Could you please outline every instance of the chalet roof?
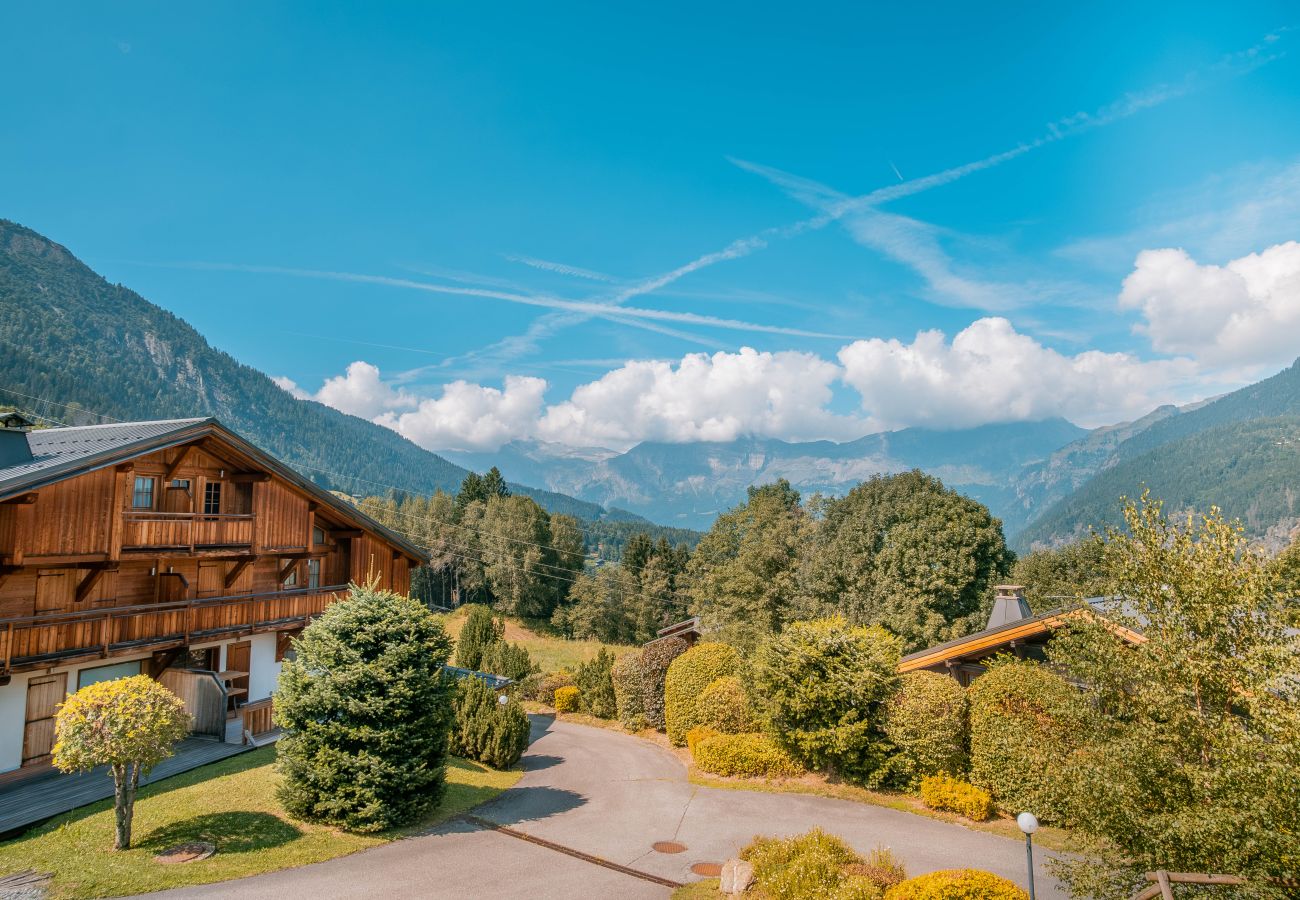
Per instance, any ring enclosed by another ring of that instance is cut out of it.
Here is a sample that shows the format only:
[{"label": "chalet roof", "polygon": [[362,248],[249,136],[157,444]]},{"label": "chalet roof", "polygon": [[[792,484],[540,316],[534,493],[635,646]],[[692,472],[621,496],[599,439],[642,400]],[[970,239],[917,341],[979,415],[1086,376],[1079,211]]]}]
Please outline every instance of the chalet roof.
[{"label": "chalet roof", "polygon": [[[975,633],[911,653],[901,658],[899,670],[905,672],[938,664],[970,653],[984,652],[1015,640],[1025,640],[1048,633],[1064,624],[1067,618],[1081,609],[1089,610],[1098,615],[1106,615],[1107,609],[1123,603],[1121,599],[1108,597],[1085,598],[1082,604],[1061,607],[1035,615],[995,625]],[[1115,625],[1126,639],[1138,641],[1143,640],[1137,633]]]},{"label": "chalet roof", "polygon": [[209,436],[217,437],[318,501],[381,536],[415,559],[427,562],[428,554],[405,538],[377,522],[362,511],[300,475],[286,464],[242,438],[214,418],[208,417],[62,427],[32,430],[25,435],[32,454],[32,460],[0,468],[0,500],[40,488],[64,479]]}]

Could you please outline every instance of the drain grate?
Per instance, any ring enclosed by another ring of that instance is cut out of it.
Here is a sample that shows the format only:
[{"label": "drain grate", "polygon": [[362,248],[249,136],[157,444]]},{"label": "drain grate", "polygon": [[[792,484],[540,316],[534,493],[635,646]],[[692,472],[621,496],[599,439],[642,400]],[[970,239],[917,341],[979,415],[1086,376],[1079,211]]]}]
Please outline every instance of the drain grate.
[{"label": "drain grate", "polygon": [[651,845],[656,852],[667,854],[675,854],[685,852],[687,849],[686,845],[675,841],[659,841]]},{"label": "drain grate", "polygon": [[701,862],[692,865],[689,870],[696,875],[707,877],[717,877],[721,875],[722,868],[721,864],[710,862]]}]

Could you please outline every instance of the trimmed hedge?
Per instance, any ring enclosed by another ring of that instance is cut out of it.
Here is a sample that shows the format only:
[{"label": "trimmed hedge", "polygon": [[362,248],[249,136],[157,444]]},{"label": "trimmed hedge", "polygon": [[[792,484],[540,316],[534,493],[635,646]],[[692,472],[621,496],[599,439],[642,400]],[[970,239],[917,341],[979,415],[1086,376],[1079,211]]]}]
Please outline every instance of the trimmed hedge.
[{"label": "trimmed hedge", "polygon": [[672,661],[665,680],[665,721],[668,737],[672,743],[679,746],[684,744],[686,732],[702,723],[697,706],[702,694],[715,679],[735,673],[740,663],[739,653],[732,646],[719,642],[701,642]]},{"label": "trimmed hedge", "polygon": [[983,821],[991,817],[995,809],[992,798],[988,792],[980,788],[945,774],[923,777],[920,787],[922,802],[929,808],[957,813],[975,821]]},{"label": "trimmed hedge", "polygon": [[554,707],[558,713],[568,713],[580,711],[580,690],[575,686],[565,686],[557,689],[554,693]]},{"label": "trimmed hedge", "polygon": [[688,650],[689,646],[685,640],[679,637],[669,637],[654,641],[644,647],[641,654],[641,676],[642,712],[648,724],[657,729],[665,728],[665,681],[668,670],[673,661]]},{"label": "trimmed hedge", "polygon": [[1040,820],[1062,822],[1065,810],[1064,791],[1060,784],[1060,770],[1087,734],[1086,712],[1080,694],[1060,677],[1041,664],[1025,661],[996,662],[968,688],[971,730],[971,782],[988,791],[999,806],[1013,813],[1032,811]]},{"label": "trimmed hedge", "polygon": [[793,777],[802,773],[801,767],[765,735],[755,733],[745,734],[724,734],[703,726],[698,726],[687,733],[687,742],[696,766],[703,771],[722,776],[765,777]]},{"label": "trimmed hedge", "polygon": [[944,674],[920,671],[903,674],[898,690],[884,707],[883,731],[896,749],[885,765],[882,782],[902,790],[915,790],[923,778],[943,772],[964,774],[968,766],[968,706],[965,692],[955,679]]},{"label": "trimmed hedge", "polygon": [[754,732],[758,730],[748,697],[739,679],[730,674],[713,680],[700,695],[696,705],[697,718],[700,724],[724,733],[737,734]]},{"label": "trimmed hedge", "polygon": [[611,673],[614,662],[614,656],[609,650],[602,648],[595,657],[579,665],[576,675],[576,686],[580,692],[582,705],[588,713],[600,718],[609,719],[616,717],[617,709]]},{"label": "trimmed hedge", "polygon": [[633,731],[639,731],[646,727],[647,723],[644,713],[641,655],[637,653],[629,653],[617,659],[611,670],[612,687],[614,692],[618,719],[623,726]]},{"label": "trimmed hedge", "polygon": [[955,869],[938,871],[915,877],[890,888],[885,894],[885,900],[1028,900],[1028,894],[1013,882],[985,871],[970,869]]},{"label": "trimmed hedge", "polygon": [[517,762],[528,745],[530,726],[527,716],[519,702],[512,698],[505,704],[499,703],[499,694],[480,678],[471,676],[460,679],[453,703],[455,725],[451,735],[450,748],[455,755],[479,761],[498,769],[508,769]]}]

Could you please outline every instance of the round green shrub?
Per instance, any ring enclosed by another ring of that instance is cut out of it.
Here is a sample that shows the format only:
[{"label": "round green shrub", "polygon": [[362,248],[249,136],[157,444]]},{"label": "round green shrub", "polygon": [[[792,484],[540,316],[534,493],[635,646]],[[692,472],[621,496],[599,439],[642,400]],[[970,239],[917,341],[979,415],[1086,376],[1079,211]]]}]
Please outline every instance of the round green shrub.
[{"label": "round green shrub", "polygon": [[896,690],[900,645],[898,639],[880,627],[850,626],[843,617],[808,622],[795,622],[760,646],[752,667],[753,695],[762,704],[765,729],[793,758],[811,769],[824,769],[870,785],[887,758],[891,746],[882,729],[883,707]]},{"label": "round green shrub", "polygon": [[802,773],[802,768],[764,734],[723,734],[703,726],[698,726],[687,733],[687,742],[696,766],[703,771],[722,776],[792,778]]},{"label": "round green shrub", "polygon": [[660,639],[647,644],[641,652],[642,698],[642,712],[649,726],[658,729],[665,728],[665,681],[668,670],[673,661],[688,650],[689,646],[684,639],[675,636]]},{"label": "round green shrub", "polygon": [[665,680],[665,719],[668,737],[676,745],[684,745],[687,731],[699,724],[704,724],[698,709],[698,702],[708,686],[718,678],[733,674],[739,666],[740,657],[735,648],[721,642],[701,642],[672,661]]},{"label": "round green shrub", "polygon": [[1064,764],[1086,736],[1087,724],[1080,694],[1062,678],[1041,664],[1025,661],[996,662],[967,689],[970,708],[971,782],[989,792],[999,806],[1013,813],[1031,811],[1044,821],[1062,821],[1065,806],[1061,775]]},{"label": "round green shrub", "polygon": [[536,671],[536,667],[525,647],[508,643],[503,640],[499,640],[483,648],[479,665],[476,670],[505,677],[520,683]]},{"label": "round green shrub", "polygon": [[554,706],[557,712],[562,713],[578,712],[580,708],[580,691],[575,685],[558,688],[554,693]]},{"label": "round green shrub", "polygon": [[612,670],[614,663],[614,656],[609,650],[602,648],[595,657],[579,665],[575,678],[576,684],[581,696],[581,702],[585,710],[598,718],[611,719],[617,714],[617,708],[612,679]]},{"label": "round green shrub", "polygon": [[436,807],[445,790],[445,763],[452,718],[452,685],[441,673],[453,647],[449,635],[424,605],[408,597],[352,586],[349,599],[331,605],[305,629],[296,643],[296,656],[283,662],[275,704],[275,721],[284,732],[277,746],[277,767],[282,777],[276,796],[292,816],[358,831],[375,831],[415,821]]},{"label": "round green shrub", "polygon": [[945,774],[923,777],[920,786],[921,799],[924,805],[931,809],[954,812],[975,821],[983,821],[991,817],[996,808],[988,792],[980,788]]},{"label": "round green shrub", "polygon": [[474,670],[480,670],[484,650],[491,645],[503,639],[505,627],[504,620],[494,618],[490,610],[485,606],[478,604],[469,604],[467,618],[456,640],[456,662],[458,666]]},{"label": "round green shrub", "polygon": [[498,692],[478,677],[470,676],[459,680],[454,701],[455,725],[451,740],[451,752],[463,758],[476,760],[497,769],[508,769],[518,761],[528,745],[530,728],[528,717],[517,700],[512,698],[505,704],[500,704]]},{"label": "round green shrub", "polygon": [[640,653],[628,653],[618,659],[611,669],[611,680],[615,698],[618,719],[624,727],[638,732],[646,726],[642,688],[643,677]]},{"label": "round green shrub", "polygon": [[748,697],[739,679],[730,674],[713,680],[699,696],[696,706],[696,712],[699,723],[725,733],[736,734],[754,732],[757,728]]},{"label": "round green shrub", "polygon": [[955,869],[938,871],[915,877],[890,888],[885,894],[885,900],[1028,900],[1028,894],[1013,882],[985,871],[970,869]]},{"label": "round green shrub", "polygon": [[884,707],[883,730],[895,749],[885,766],[882,782],[902,790],[915,790],[923,778],[942,772],[961,774],[967,770],[968,717],[966,693],[955,679],[940,673],[920,671],[903,674],[897,691]]}]

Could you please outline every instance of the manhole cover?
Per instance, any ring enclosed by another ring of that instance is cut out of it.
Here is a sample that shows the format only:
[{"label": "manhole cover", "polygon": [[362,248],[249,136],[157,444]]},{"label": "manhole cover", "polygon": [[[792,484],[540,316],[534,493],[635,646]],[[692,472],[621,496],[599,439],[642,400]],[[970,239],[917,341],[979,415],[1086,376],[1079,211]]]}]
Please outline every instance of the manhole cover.
[{"label": "manhole cover", "polygon": [[193,862],[209,858],[217,851],[214,844],[207,842],[191,842],[170,847],[155,855],[155,861],[165,864],[176,864]]},{"label": "manhole cover", "polygon": [[673,854],[684,852],[687,848],[684,844],[673,841],[660,841],[654,843],[652,846],[654,850],[660,853]]},{"label": "manhole cover", "polygon": [[721,864],[709,862],[701,862],[692,865],[689,870],[693,873],[705,877],[717,877],[721,875],[722,868]]}]

